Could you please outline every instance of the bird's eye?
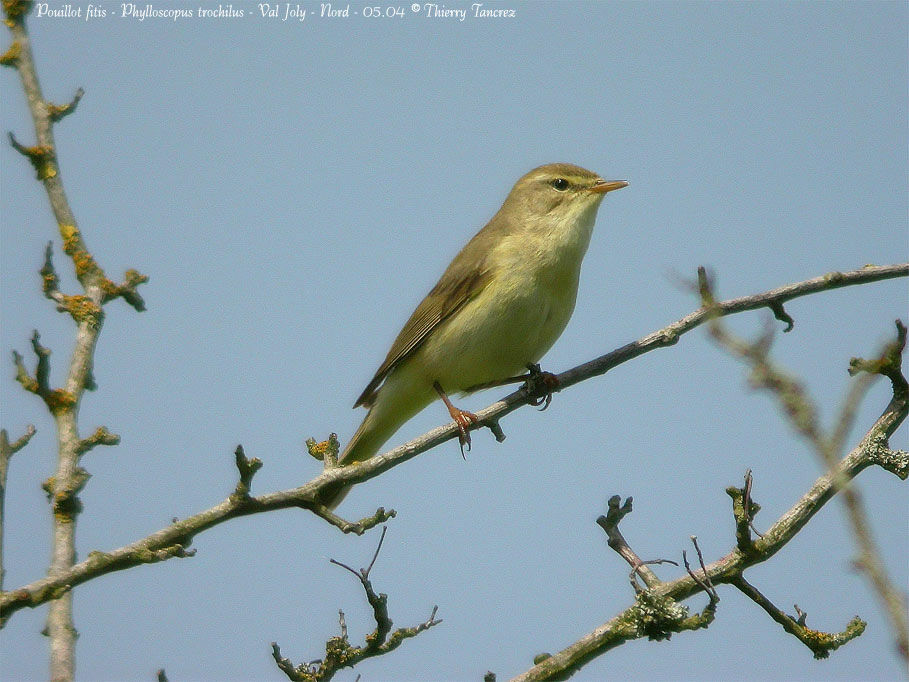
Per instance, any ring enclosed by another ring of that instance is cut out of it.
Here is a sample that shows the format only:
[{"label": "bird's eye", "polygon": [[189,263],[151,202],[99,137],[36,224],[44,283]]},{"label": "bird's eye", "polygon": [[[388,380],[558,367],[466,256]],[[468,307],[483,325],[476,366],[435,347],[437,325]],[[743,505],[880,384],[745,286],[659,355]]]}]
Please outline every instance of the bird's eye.
[{"label": "bird's eye", "polygon": [[567,190],[569,186],[569,182],[563,178],[558,178],[553,180],[549,183],[554,189],[560,192],[563,192]]}]

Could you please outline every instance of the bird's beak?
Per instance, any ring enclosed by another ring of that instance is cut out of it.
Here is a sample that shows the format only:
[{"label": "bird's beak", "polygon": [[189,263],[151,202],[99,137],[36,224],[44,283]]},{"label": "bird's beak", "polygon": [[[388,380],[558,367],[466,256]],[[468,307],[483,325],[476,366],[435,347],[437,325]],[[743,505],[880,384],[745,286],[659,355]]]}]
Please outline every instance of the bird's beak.
[{"label": "bird's beak", "polygon": [[607,181],[599,179],[594,186],[593,186],[588,190],[594,193],[601,193],[603,194],[626,187],[629,183],[625,181]]}]

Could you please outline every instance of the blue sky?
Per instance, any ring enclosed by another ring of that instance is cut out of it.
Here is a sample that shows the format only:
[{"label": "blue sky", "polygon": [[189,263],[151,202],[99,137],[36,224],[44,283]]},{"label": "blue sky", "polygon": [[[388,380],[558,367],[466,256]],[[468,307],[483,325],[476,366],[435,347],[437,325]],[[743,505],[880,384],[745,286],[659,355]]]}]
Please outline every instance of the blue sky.
[{"label": "blue sky", "polygon": [[[542,162],[569,161],[632,184],[604,201],[584,268],[575,316],[542,365],[559,372],[667,325],[698,305],[679,279],[709,266],[724,298],[752,293],[833,271],[907,260],[907,5],[903,3],[485,3],[517,10],[515,19],[427,18],[403,5],[405,17],[366,18],[356,2],[348,18],[318,18],[319,3],[302,2],[306,21],[263,19],[254,3],[233,1],[244,18],[168,20],[121,17],[121,4],[103,2],[104,19],[33,18],[29,23],[44,92],[62,103],[81,85],[87,92],[76,113],[55,127],[64,183],[90,249],[112,276],[134,267],[149,275],[145,314],[111,303],[96,360],[97,392],[85,396],[80,421],[84,434],[102,423],[122,437],[121,446],[89,453],[79,552],[117,547],[221,501],[235,485],[232,451],[238,442],[266,463],[254,481],[254,494],[296,486],[318,473],[302,446],[307,437],[350,436],[364,413],[350,409],[404,321],[462,244],[490,218],[518,176]],[[398,627],[421,622],[435,603],[445,623],[358,669],[364,680],[479,679],[487,669],[505,679],[528,668],[535,653],[562,649],[632,603],[626,570],[594,522],[611,494],[633,495],[637,507],[622,529],[642,556],[677,558],[693,533],[711,560],[735,544],[726,488],[754,470],[759,529],[772,523],[822,471],[810,450],[791,433],[770,397],[748,389],[744,370],[699,332],[558,395],[544,414],[525,408],[504,420],[505,443],[479,432],[465,463],[451,442],[354,490],[340,510],[357,518],[381,505],[397,509],[372,577]],[[173,680],[282,680],[269,655],[272,639],[295,661],[319,658],[343,608],[354,643],[370,628],[369,609],[355,579],[327,559],[365,566],[379,537],[348,538],[307,513],[287,512],[238,520],[196,537],[196,557],[105,576],[75,592],[80,680],[148,680],[162,666]],[[783,609],[797,602],[817,630],[839,631],[857,613],[870,623],[864,636],[820,662],[737,591],[723,587],[716,621],[708,631],[627,645],[591,663],[575,679],[719,679],[743,674],[755,679],[889,679],[901,674],[886,622],[862,578],[849,568],[854,549],[836,501],[771,562],[748,571],[748,578]],[[805,381],[829,424],[848,386],[848,359],[873,353],[907,314],[905,280],[821,294],[788,305],[797,326],[775,340],[774,357]],[[73,287],[43,192],[25,161],[2,145],[1,349],[26,352],[32,328],[54,352],[52,378],[61,379],[72,342],[71,324],[40,296],[37,274],[46,240],[55,239],[58,270]],[[14,435],[33,422],[39,434],[12,462],[6,505],[6,588],[43,576],[49,552],[48,509],[39,485],[54,470],[53,426],[40,403],[13,383],[11,364],[2,391],[2,425]],[[884,558],[897,584],[909,584],[906,485],[873,469],[859,478]],[[45,679],[44,609],[17,613],[0,640],[5,678]],[[16,73],[0,71],[2,126],[27,143],[33,135]],[[434,404],[402,429],[391,446],[446,421],[443,407]],[[867,396],[852,442],[885,406],[888,388],[881,382]],[[729,321],[747,336],[761,333],[769,315],[755,312]],[[460,401],[467,409],[485,407],[503,393],[491,391]],[[208,1],[154,7],[217,7]],[[892,445],[907,447],[905,426]]]}]

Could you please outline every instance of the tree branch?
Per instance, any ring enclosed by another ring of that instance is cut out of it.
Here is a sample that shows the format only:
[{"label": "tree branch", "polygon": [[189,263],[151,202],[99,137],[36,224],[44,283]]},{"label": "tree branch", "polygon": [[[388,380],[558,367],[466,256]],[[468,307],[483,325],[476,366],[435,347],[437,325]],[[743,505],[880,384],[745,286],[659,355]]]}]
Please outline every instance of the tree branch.
[{"label": "tree branch", "polygon": [[[179,545],[185,548],[195,535],[219,524],[241,516],[289,508],[309,509],[345,532],[361,533],[395,515],[393,510],[379,509],[376,513],[357,522],[346,521],[315,502],[322,491],[341,485],[360,483],[375,477],[458,435],[457,425],[450,422],[385,453],[355,464],[328,468],[302,486],[242,500],[230,499],[125,546],[108,552],[100,553],[59,575],[42,578],[11,592],[0,595],[0,624],[21,608],[38,606],[57,595],[93,578],[144,563],[148,555]],[[596,359],[557,375],[561,389],[603,373],[646,352],[674,344],[680,335],[707,321],[707,311],[702,308],[672,324]],[[827,276],[792,284],[760,294],[718,303],[717,309],[728,315],[769,305],[776,297],[805,295],[847,285],[856,285],[909,274],[909,264],[898,266],[870,267],[835,277]],[[533,398],[519,389],[477,413],[481,423],[496,424],[505,415],[530,402]],[[876,462],[896,473],[906,466],[905,458],[885,447],[879,447],[874,462],[863,460],[862,468]],[[903,419],[902,404],[893,403],[893,409],[886,411],[879,422],[889,435]],[[313,441],[312,445],[330,452],[330,448]],[[869,441],[866,447],[870,448],[878,441]]]},{"label": "tree branch", "polygon": [[[666,582],[660,582],[637,595],[635,604],[560,652],[535,661],[535,666],[517,677],[513,681],[563,679],[603,653],[630,640],[642,637],[667,636],[699,623],[688,618],[686,608],[678,603],[706,586],[730,583],[750,596],[776,620],[810,647],[817,657],[822,657],[862,633],[865,624],[859,619],[853,619],[842,633],[828,634],[804,628],[804,620],[794,621],[775,607],[743,578],[745,569],[770,559],[798,533],[822,507],[868,466],[879,465],[905,480],[909,474],[909,452],[889,450],[888,439],[909,414],[909,389],[899,367],[906,331],[898,322],[897,342],[889,345],[882,356],[890,359],[877,365],[885,367],[893,385],[893,396],[883,412],[853,450],[834,464],[812,487],[757,540],[752,541],[748,532],[753,516],[759,508],[751,499],[751,477],[747,476],[743,489],[730,491],[736,523],[736,547],[726,556],[702,568],[701,577],[691,574]],[[794,408],[787,400],[792,395],[790,386],[778,393],[787,413],[802,433],[813,432],[812,422],[800,418],[810,411]],[[885,605],[892,621],[891,606],[901,603],[901,595],[895,590]],[[766,351],[766,344],[762,341],[749,347],[748,353],[756,353],[758,345]],[[700,627],[706,626],[709,613],[706,609],[700,616]],[[772,367],[765,376],[780,378],[780,372]],[[900,638],[899,625],[895,624],[898,642]],[[847,402],[844,411],[855,409]]]},{"label": "tree branch", "polygon": [[[193,554],[186,550],[195,535],[231,518],[293,506],[311,510],[346,532],[362,532],[395,515],[382,509],[357,523],[346,522],[313,501],[324,487],[366,481],[457,435],[456,426],[444,426],[370,461],[337,468],[329,467],[305,486],[252,498],[251,481],[262,462],[247,459],[239,447],[235,455],[240,478],[232,494],[221,504],[110,553],[91,552],[83,563],[75,564],[75,527],[81,505],[77,496],[89,476],[79,465],[80,457],[96,445],[115,445],[119,438],[101,426],[88,439],[78,436],[77,409],[85,390],[93,388],[92,364],[104,317],[102,305],[118,297],[140,312],[145,306],[137,288],[149,278],[129,269],[120,285],[109,279],[87,248],[63,189],[52,125],[74,111],[84,92],[79,88],[70,103],[58,106],[43,99],[25,24],[31,0],[4,0],[3,6],[13,41],[0,63],[17,69],[35,126],[35,145],[23,145],[10,133],[10,145],[29,160],[45,190],[67,253],[84,292],[70,297],[61,293],[48,249],[41,273],[44,293],[73,318],[77,328],[75,345],[63,387],[52,390],[48,383],[48,349],[40,346],[36,332],[32,346],[39,359],[34,377],[27,374],[21,356],[15,355],[17,376],[24,387],[42,398],[55,419],[59,457],[56,471],[47,484],[54,507],[53,557],[47,578],[0,596],[0,618],[3,622],[17,609],[52,601],[48,617],[48,632],[51,642],[51,671],[53,679],[73,679],[75,637],[70,590],[85,581],[122,568]],[[890,451],[886,441],[906,416],[906,394],[898,398],[897,376],[906,385],[898,368],[887,370],[894,384],[894,399],[861,444],[819,480],[808,494],[761,538],[752,543],[739,537],[739,548],[719,562],[702,567],[703,579],[690,571],[690,575],[639,593],[635,613],[615,630],[630,637],[663,632],[665,619],[672,619],[681,630],[704,626],[703,619],[678,617],[684,613],[674,602],[718,580],[729,582],[747,566],[772,556],[820,507],[865,467],[876,463],[905,478],[909,470],[908,453]],[[680,336],[713,317],[766,307],[791,330],[793,321],[784,308],[785,302],[800,296],[909,274],[909,264],[888,266],[871,266],[849,273],[833,273],[754,296],[704,306],[670,326],[557,376],[560,389],[601,374],[648,351],[675,344]],[[498,419],[537,398],[526,391],[516,391],[480,413],[480,425],[488,426],[500,441],[504,437]],[[389,634],[391,622],[384,629],[376,610],[378,646],[368,642],[366,649],[395,648],[402,640],[438,623],[434,611],[427,622]],[[0,435],[0,519],[9,456],[28,441],[28,434],[10,445],[5,430]],[[744,514],[751,514],[748,492],[742,492]],[[363,574],[364,590],[378,600]],[[342,619],[342,639],[346,644],[346,629]],[[864,567],[873,577],[876,569]],[[281,652],[274,646],[276,661]],[[741,551],[746,544],[754,551]]]},{"label": "tree branch", "polygon": [[647,565],[667,563],[679,565],[675,562],[667,559],[643,560],[634,552],[619,529],[619,524],[626,515],[630,514],[633,508],[633,501],[630,496],[621,504],[621,496],[615,495],[608,500],[608,511],[606,515],[602,515],[595,520],[603,529],[607,535],[609,547],[621,556],[632,568],[629,578],[632,586],[636,593],[641,592],[641,588],[637,581],[638,574],[649,590],[661,582]]},{"label": "tree branch", "polygon": [[0,429],[0,590],[1,592],[5,575],[5,566],[3,557],[4,504],[9,462],[14,454],[26,446],[36,432],[34,425],[29,425],[23,435],[11,443],[6,429]]},{"label": "tree branch", "polygon": [[[901,372],[902,353],[906,346],[907,330],[900,320],[896,320],[896,339],[887,345],[874,360],[854,358],[850,361],[850,375],[861,375],[853,384],[829,435],[825,435],[817,416],[817,410],[801,384],[772,363],[768,356],[771,333],[750,344],[730,334],[715,316],[709,324],[710,333],[719,344],[751,367],[751,382],[760,388],[770,390],[778,399],[788,420],[795,430],[809,442],[824,465],[833,470],[842,451],[846,435],[853,423],[858,406],[876,375],[887,376],[891,381],[894,399],[905,404],[909,393],[909,386]],[[844,479],[838,482],[848,519],[859,553],[856,564],[866,575],[890,621],[899,654],[909,664],[909,626],[907,622],[905,597],[890,580],[873,537],[871,526],[858,490]],[[705,306],[712,311],[714,297],[703,267],[699,272],[700,292]],[[888,438],[892,430],[884,432]]]},{"label": "tree branch", "polygon": [[369,576],[381,549],[387,527],[383,527],[382,535],[369,566],[358,571],[347,565],[331,558],[332,563],[345,569],[357,577],[363,588],[373,612],[376,627],[374,631],[366,636],[366,641],[363,646],[355,647],[350,644],[343,610],[339,612],[341,634],[326,641],[326,658],[294,666],[290,660],[282,656],[278,644],[272,641],[272,654],[278,667],[293,682],[327,682],[341,669],[354,666],[365,659],[386,654],[396,649],[401,643],[442,622],[436,619],[437,606],[433,607],[430,617],[424,622],[414,627],[391,630],[393,623],[388,614],[387,605],[387,595],[375,593]]},{"label": "tree branch", "polygon": [[743,575],[729,582],[767,612],[773,620],[780,624],[786,632],[793,635],[809,648],[817,659],[827,658],[830,653],[849,641],[861,635],[864,631],[867,624],[857,616],[849,622],[843,632],[831,634],[810,629],[805,624],[807,615],[795,606],[799,614],[798,619],[794,619],[779,609],[759,591],[746,581]]},{"label": "tree branch", "polygon": [[[79,438],[77,417],[79,403],[85,390],[95,388],[92,370],[94,353],[103,322],[102,304],[120,296],[139,311],[144,307],[135,287],[148,279],[134,271],[127,271],[125,284],[117,285],[108,279],[87,248],[65,193],[60,172],[52,126],[75,109],[84,92],[80,88],[68,105],[60,106],[47,102],[41,90],[25,20],[32,5],[31,0],[4,0],[3,7],[13,42],[0,61],[18,72],[34,126],[36,144],[29,146],[21,145],[10,131],[10,145],[29,160],[45,190],[63,242],[63,250],[70,258],[84,293],[77,296],[65,296],[58,291],[58,279],[52,263],[50,247],[46,250],[41,275],[44,294],[72,316],[76,324],[76,339],[64,385],[55,391],[48,388],[47,357],[50,352],[39,345],[37,332],[33,338],[33,347],[39,358],[35,378],[28,377],[18,354],[14,356],[18,377],[25,387],[43,398],[55,421],[58,453],[56,472],[47,482],[53,509],[52,557],[48,572],[50,576],[62,576],[72,570],[76,555],[75,538],[77,517],[82,508],[77,495],[89,476],[79,465],[80,456],[97,444],[112,444],[115,437],[105,430],[86,440]],[[68,589],[59,592],[50,604],[46,631],[51,644],[50,672],[52,680],[70,680],[74,678],[76,633],[72,613],[72,598]]]}]

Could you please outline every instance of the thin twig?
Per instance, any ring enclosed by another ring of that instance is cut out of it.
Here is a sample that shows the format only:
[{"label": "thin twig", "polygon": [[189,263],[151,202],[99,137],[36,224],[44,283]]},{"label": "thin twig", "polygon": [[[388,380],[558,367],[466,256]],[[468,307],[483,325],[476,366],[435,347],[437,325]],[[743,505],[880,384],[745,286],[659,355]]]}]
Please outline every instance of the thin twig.
[{"label": "thin twig", "polygon": [[703,577],[697,576],[692,570],[687,559],[687,555],[685,551],[682,552],[684,566],[688,574],[710,598],[710,605],[714,607],[719,600],[719,597],[706,569],[702,552],[697,541],[697,536],[692,535],[690,538],[697,554]]},{"label": "thin twig", "polygon": [[741,575],[730,582],[743,593],[767,612],[770,617],[782,626],[784,630],[797,638],[809,648],[817,659],[827,658],[830,653],[849,641],[861,635],[864,631],[867,624],[856,616],[847,625],[843,632],[831,634],[810,629],[805,624],[807,615],[796,606],[798,618],[794,619],[779,609]]},{"label": "thin twig", "polygon": [[434,606],[428,619],[414,627],[391,630],[393,624],[387,609],[387,595],[375,592],[369,577],[383,544],[387,527],[383,527],[382,535],[368,567],[359,571],[333,558],[329,562],[351,572],[360,581],[373,612],[376,627],[365,639],[365,645],[353,646],[349,642],[346,622],[343,611],[339,611],[340,636],[332,637],[326,642],[324,658],[295,666],[290,660],[282,656],[278,645],[272,641],[272,655],[279,669],[291,680],[298,682],[322,682],[330,679],[341,669],[354,666],[365,659],[386,654],[397,648],[401,643],[442,622],[436,619],[438,607]]},{"label": "thin twig", "polygon": [[382,531],[379,542],[376,548],[375,552],[369,565],[363,572],[364,577],[368,578],[369,575],[378,557],[382,547],[387,531],[387,526],[383,526]]},{"label": "thin twig", "polygon": [[641,577],[648,589],[652,588],[660,584],[659,578],[649,569],[648,565],[669,563],[678,566],[676,562],[666,559],[642,560],[632,549],[619,529],[619,524],[624,517],[632,512],[633,506],[633,499],[629,496],[623,504],[619,495],[613,495],[608,501],[608,510],[606,515],[602,515],[596,519],[597,524],[601,526],[606,533],[608,546],[621,556],[632,568],[629,578],[635,592],[643,591],[637,581],[637,575]]},{"label": "thin twig", "polygon": [[2,590],[5,573],[5,564],[3,558],[3,530],[5,526],[4,505],[9,463],[13,455],[26,446],[37,431],[33,425],[28,425],[22,436],[10,443],[6,429],[0,429],[0,592]]}]

